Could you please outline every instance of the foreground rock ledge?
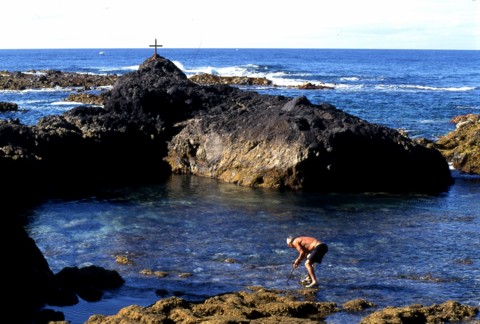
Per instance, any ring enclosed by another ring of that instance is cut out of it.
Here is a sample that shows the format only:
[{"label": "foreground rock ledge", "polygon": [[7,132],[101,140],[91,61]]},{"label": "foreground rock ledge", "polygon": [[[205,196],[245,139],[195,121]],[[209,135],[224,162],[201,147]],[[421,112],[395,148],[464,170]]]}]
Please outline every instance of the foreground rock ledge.
[{"label": "foreground rock ledge", "polygon": [[361,324],[404,323],[429,323],[433,324],[452,323],[473,319],[479,312],[479,308],[470,306],[462,305],[455,301],[447,301],[439,305],[425,306],[417,304],[405,307],[390,307],[377,311],[362,319]]},{"label": "foreground rock ledge", "polygon": [[[115,316],[93,315],[85,322],[91,324],[104,323],[131,323],[135,322],[144,323],[324,323],[326,318],[333,313],[352,310],[339,308],[336,303],[332,302],[298,301],[298,296],[303,292],[284,292],[265,289],[261,287],[252,287],[250,292],[243,291],[216,296],[208,299],[201,303],[190,303],[178,297],[172,297],[160,300],[148,307],[134,305],[123,308]],[[361,324],[400,323],[437,323],[454,322],[474,318],[478,313],[478,308],[462,305],[454,301],[448,301],[442,304],[429,306],[415,305],[400,308],[390,307],[376,311],[361,320]]]},{"label": "foreground rock ledge", "polygon": [[99,323],[128,323],[132,322],[149,323],[243,323],[255,322],[262,323],[315,323],[324,322],[325,317],[340,310],[334,302],[297,301],[293,296],[283,295],[277,292],[257,287],[254,292],[239,292],[221,295],[210,298],[201,303],[190,303],[178,297],[172,297],[160,300],[148,307],[142,307],[134,305],[122,309],[114,316],[92,315],[86,323],[92,324]]}]

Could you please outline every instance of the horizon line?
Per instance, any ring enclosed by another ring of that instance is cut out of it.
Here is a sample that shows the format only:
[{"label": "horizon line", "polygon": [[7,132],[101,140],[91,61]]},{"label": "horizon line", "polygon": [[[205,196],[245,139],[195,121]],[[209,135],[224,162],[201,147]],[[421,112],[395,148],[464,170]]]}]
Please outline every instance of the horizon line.
[{"label": "horizon line", "polygon": [[[250,50],[255,49],[262,50],[266,50],[270,49],[275,50],[413,50],[451,51],[479,51],[480,49],[458,48],[368,48],[356,47],[358,48],[350,47],[167,47],[163,46],[159,51],[168,50],[192,49],[196,50],[207,49],[224,49],[239,50],[243,49]],[[116,50],[139,49],[151,50],[151,47],[43,47],[45,48],[37,47],[30,48],[0,48],[0,51],[5,50],[81,50],[85,49],[98,50]]]}]

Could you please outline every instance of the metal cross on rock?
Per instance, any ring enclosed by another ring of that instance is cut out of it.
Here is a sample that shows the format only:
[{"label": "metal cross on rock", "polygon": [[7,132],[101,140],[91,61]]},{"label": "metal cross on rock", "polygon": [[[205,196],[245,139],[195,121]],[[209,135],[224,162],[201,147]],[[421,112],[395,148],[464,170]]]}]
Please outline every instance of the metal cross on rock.
[{"label": "metal cross on rock", "polygon": [[162,47],[162,45],[157,45],[157,39],[155,39],[155,44],[153,45],[149,45],[149,47],[154,47],[154,55],[156,58],[157,54],[157,47]]}]

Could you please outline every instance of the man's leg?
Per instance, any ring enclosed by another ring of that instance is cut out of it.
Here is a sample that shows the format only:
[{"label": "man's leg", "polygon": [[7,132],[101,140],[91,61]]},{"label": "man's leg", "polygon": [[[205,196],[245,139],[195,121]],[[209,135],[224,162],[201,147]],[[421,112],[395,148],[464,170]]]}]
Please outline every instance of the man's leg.
[{"label": "man's leg", "polygon": [[317,285],[318,283],[315,275],[314,266],[311,261],[312,260],[308,260],[305,262],[305,266],[312,281],[307,287],[312,287]]}]

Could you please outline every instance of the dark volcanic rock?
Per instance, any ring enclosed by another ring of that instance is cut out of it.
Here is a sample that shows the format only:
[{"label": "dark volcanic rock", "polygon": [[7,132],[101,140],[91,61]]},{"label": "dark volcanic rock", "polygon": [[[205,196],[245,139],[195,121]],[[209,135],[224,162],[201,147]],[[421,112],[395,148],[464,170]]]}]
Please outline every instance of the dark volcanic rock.
[{"label": "dark volcanic rock", "polygon": [[[4,246],[2,256],[4,261],[2,269],[3,287],[2,291],[3,299],[3,309],[9,311],[3,315],[3,321],[14,323],[30,323],[31,319],[35,317],[35,311],[44,305],[54,286],[54,274],[50,269],[46,260],[34,242],[27,234],[23,228],[14,222],[10,222],[5,218],[13,216],[2,210],[2,218],[1,235]],[[1,206],[5,206],[4,202]],[[9,318],[13,320],[5,320]]]},{"label": "dark volcanic rock", "polygon": [[173,137],[169,144],[167,161],[174,172],[211,177],[243,185],[276,188],[336,191],[437,192],[445,190],[453,182],[446,161],[437,150],[418,145],[395,130],[369,123],[335,108],[328,104],[312,105],[305,97],[292,99],[279,96],[268,96],[241,90],[226,85],[200,86],[190,81],[172,62],[158,56],[148,59],[137,71],[120,78],[104,105],[107,111],[148,114],[164,121],[169,134]]},{"label": "dark volcanic rock", "polygon": [[14,103],[6,102],[0,102],[0,112],[11,111],[17,111],[18,109],[18,104]]},{"label": "dark volcanic rock", "polygon": [[452,180],[446,161],[437,150],[418,145],[395,130],[369,123],[335,108],[328,104],[313,105],[304,97],[292,99],[277,97],[270,97],[249,93],[236,93],[222,104],[207,111],[199,111],[171,141],[167,160],[175,173],[186,173],[217,178],[222,180],[247,186],[332,191],[438,192],[446,189]]},{"label": "dark volcanic rock", "polygon": [[96,88],[102,86],[112,86],[115,82],[118,76],[114,75],[97,75],[80,73],[66,72],[55,70],[48,70],[44,71],[30,71],[26,73],[18,72],[0,71],[0,89],[7,90],[14,90],[37,89],[61,87],[68,88],[73,88],[71,87],[86,89]]},{"label": "dark volcanic rock", "polygon": [[[63,269],[55,275],[56,284],[60,287],[68,288],[83,299],[89,301],[99,301],[103,295],[103,289],[111,289],[120,287],[125,282],[118,272],[113,270],[108,270],[95,266],[82,267],[84,268],[72,267],[67,267]],[[56,304],[50,302],[51,306]]]},{"label": "dark volcanic rock", "polygon": [[230,85],[241,85],[245,86],[258,85],[273,85],[272,81],[269,80],[263,77],[261,78],[241,76],[219,76],[205,73],[201,73],[203,74],[194,75],[189,78],[192,81],[198,84],[205,85],[227,84]]}]

